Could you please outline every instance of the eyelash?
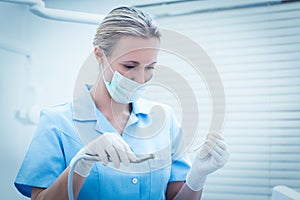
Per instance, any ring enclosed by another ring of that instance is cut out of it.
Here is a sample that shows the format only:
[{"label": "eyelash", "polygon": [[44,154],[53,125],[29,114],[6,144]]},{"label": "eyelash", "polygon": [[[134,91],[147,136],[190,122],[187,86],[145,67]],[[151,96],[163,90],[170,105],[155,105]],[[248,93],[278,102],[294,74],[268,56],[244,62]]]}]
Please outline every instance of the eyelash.
[{"label": "eyelash", "polygon": [[128,69],[132,69],[136,67],[135,66],[127,65],[123,65],[124,67]]},{"label": "eyelash", "polygon": [[149,66],[145,68],[151,70],[154,69],[156,68],[154,66]]},{"label": "eyelash", "polygon": [[[128,69],[132,69],[136,67],[135,66],[127,65],[123,65],[124,67]],[[154,66],[149,66],[147,67],[146,68],[146,69],[151,70],[151,69],[155,69]]]}]

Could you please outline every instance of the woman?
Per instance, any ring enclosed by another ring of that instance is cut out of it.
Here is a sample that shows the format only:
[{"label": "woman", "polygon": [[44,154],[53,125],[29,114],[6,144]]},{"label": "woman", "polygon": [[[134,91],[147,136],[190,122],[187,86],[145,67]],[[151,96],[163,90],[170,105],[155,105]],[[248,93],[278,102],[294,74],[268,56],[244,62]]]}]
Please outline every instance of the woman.
[{"label": "woman", "polygon": [[[79,199],[200,199],[202,191],[207,175],[224,166],[228,158],[228,152],[222,136],[217,133],[210,133],[192,165],[188,163],[186,157],[182,152],[182,143],[183,139],[181,129],[170,107],[142,99],[139,88],[143,88],[152,77],[160,43],[160,33],[153,20],[146,14],[136,9],[129,7],[120,7],[111,11],[98,28],[94,41],[94,54],[99,63],[101,71],[96,82],[92,87],[88,86],[78,98],[68,103],[44,109],[41,113],[41,117],[34,137],[15,181],[16,188],[23,194],[34,199],[68,199],[67,186],[69,169],[79,157],[87,154],[96,156],[99,162],[88,160],[80,160],[75,167],[73,183],[74,196]],[[151,118],[151,109],[157,105],[161,108],[160,112],[164,114],[165,122],[164,127],[150,137],[143,135],[140,127],[145,127],[155,120]],[[160,164],[155,159],[136,163],[139,154],[159,154],[164,156]],[[85,145],[81,137],[92,132],[98,136]]]}]

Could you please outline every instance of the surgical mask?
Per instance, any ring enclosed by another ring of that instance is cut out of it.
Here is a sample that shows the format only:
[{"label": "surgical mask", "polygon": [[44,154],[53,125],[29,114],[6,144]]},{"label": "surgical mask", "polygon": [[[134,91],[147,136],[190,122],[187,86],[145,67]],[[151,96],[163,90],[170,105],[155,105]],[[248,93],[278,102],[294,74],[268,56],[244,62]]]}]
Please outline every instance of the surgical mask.
[{"label": "surgical mask", "polygon": [[141,84],[125,77],[117,71],[113,72],[105,56],[104,55],[107,64],[110,69],[113,73],[113,76],[111,82],[106,81],[103,72],[103,79],[105,83],[105,85],[109,93],[113,100],[119,103],[126,104],[131,103],[136,101],[143,96],[144,93],[146,88],[146,84]]}]

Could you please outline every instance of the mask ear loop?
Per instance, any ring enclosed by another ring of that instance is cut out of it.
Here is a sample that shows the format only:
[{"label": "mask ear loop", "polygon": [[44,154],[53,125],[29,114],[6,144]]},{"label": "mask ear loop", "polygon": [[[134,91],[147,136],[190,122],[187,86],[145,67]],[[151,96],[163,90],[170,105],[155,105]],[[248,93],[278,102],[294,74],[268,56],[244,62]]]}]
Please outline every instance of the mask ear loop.
[{"label": "mask ear loop", "polygon": [[[96,91],[97,91],[100,79],[100,76],[98,76],[94,92],[93,91],[93,96],[95,103],[96,101]],[[104,61],[107,65],[109,69],[110,69],[112,73],[114,73],[111,67],[110,66],[110,65],[105,54],[103,50],[102,49],[102,54],[105,61]],[[104,69],[103,68],[102,77],[104,82],[106,81],[105,78],[104,74],[106,70]],[[101,65],[99,62],[99,67],[100,69]]]},{"label": "mask ear loop", "polygon": [[[109,63],[107,58],[106,55],[102,49],[102,53],[104,61],[109,69],[112,73],[113,75],[114,73],[114,72],[111,67],[110,63]],[[106,71],[106,69],[103,69],[103,80],[106,82],[104,74]]]},{"label": "mask ear loop", "polygon": [[[93,94],[93,98],[96,104],[96,91],[97,91],[100,79],[100,76],[98,75],[96,84]],[[99,65],[100,65],[100,64],[99,63]]]}]

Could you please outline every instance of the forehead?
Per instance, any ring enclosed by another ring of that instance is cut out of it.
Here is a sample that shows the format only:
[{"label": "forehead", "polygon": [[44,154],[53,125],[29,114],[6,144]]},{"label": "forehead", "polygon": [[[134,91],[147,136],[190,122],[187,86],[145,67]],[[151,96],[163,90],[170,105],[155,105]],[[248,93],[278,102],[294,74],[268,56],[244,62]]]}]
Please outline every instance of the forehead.
[{"label": "forehead", "polygon": [[156,59],[159,48],[160,43],[158,38],[142,38],[130,36],[122,36],[117,42],[114,46],[114,47],[110,55],[111,59],[120,60],[129,59],[138,60],[147,58],[150,60]]}]

